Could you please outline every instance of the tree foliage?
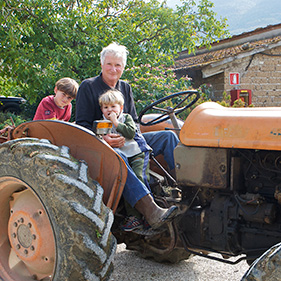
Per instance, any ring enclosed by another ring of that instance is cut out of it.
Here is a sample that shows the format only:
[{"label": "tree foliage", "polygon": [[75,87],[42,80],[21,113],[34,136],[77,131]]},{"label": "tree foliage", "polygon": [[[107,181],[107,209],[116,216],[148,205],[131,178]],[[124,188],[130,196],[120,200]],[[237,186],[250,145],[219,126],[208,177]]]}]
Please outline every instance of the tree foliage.
[{"label": "tree foliage", "polygon": [[156,0],[145,1],[139,0],[102,0],[98,1],[82,0],[1,0],[0,5],[1,10],[0,19],[0,70],[0,90],[2,94],[11,95],[21,95],[33,102],[42,94],[52,93],[55,81],[62,77],[69,76],[80,82],[84,79],[98,74],[100,70],[99,53],[103,47],[114,41],[127,46],[129,51],[128,68],[149,64],[155,66],[164,65],[168,67],[173,65],[173,59],[177,52],[187,48],[192,53],[196,46],[204,45],[209,46],[211,42],[224,37],[226,25],[226,19],[216,19],[216,15],[212,10],[213,4],[208,0],[201,0],[197,6],[193,0],[184,0],[181,5],[175,10],[168,8],[164,2]]},{"label": "tree foliage", "polygon": [[161,65],[156,67],[154,67],[148,64],[144,64],[146,65],[134,66],[126,70],[125,76],[130,83],[133,91],[137,112],[139,113],[144,107],[149,105],[155,101],[169,94],[184,91],[191,89],[191,79],[185,75],[177,80],[175,73],[172,68],[168,68]]}]

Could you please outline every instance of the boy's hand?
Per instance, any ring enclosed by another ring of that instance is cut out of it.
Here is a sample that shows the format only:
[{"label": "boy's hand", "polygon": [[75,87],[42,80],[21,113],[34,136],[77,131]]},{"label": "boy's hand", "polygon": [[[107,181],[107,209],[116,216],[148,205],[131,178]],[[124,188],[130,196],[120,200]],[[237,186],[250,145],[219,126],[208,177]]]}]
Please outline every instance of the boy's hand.
[{"label": "boy's hand", "polygon": [[114,112],[110,112],[108,115],[108,117],[110,120],[110,121],[114,122],[113,121],[117,120],[117,114]]},{"label": "boy's hand", "polygon": [[119,123],[117,117],[117,113],[113,112],[112,112],[108,114],[108,119],[113,123],[115,127],[117,127]]}]

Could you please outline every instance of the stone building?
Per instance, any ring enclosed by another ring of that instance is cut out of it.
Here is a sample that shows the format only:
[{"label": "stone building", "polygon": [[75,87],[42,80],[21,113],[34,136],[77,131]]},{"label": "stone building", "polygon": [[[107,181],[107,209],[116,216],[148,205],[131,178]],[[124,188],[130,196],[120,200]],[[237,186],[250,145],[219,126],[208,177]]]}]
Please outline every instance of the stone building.
[{"label": "stone building", "polygon": [[247,92],[251,97],[254,106],[281,106],[281,24],[277,24],[261,28],[213,43],[211,49],[203,48],[198,49],[195,54],[188,54],[188,51],[181,52],[175,62],[175,69],[178,77],[185,75],[191,77],[194,84],[194,88],[198,88],[201,84],[207,84],[211,86],[212,92],[211,96],[212,100],[221,100],[224,91],[229,94],[232,90],[233,97],[240,92],[234,90],[251,90]]}]

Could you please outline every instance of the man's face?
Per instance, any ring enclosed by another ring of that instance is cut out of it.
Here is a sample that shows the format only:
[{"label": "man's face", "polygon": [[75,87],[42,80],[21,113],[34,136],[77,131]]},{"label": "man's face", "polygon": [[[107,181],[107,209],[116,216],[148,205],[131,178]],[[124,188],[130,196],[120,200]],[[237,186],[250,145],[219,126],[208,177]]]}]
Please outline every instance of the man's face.
[{"label": "man's face", "polygon": [[121,77],[123,73],[124,69],[124,67],[122,58],[116,57],[110,54],[106,54],[104,62],[101,66],[102,70],[102,78],[105,83],[111,87],[115,87],[116,84]]}]

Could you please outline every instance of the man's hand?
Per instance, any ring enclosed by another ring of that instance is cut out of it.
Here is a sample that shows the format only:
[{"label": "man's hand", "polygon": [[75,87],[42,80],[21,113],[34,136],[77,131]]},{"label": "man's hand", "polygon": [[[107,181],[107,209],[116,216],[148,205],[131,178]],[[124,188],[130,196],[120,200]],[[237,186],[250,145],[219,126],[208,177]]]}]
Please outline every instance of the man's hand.
[{"label": "man's hand", "polygon": [[110,146],[114,148],[118,148],[123,147],[125,143],[125,139],[124,137],[117,134],[106,134],[108,135],[104,135],[103,138]]}]

